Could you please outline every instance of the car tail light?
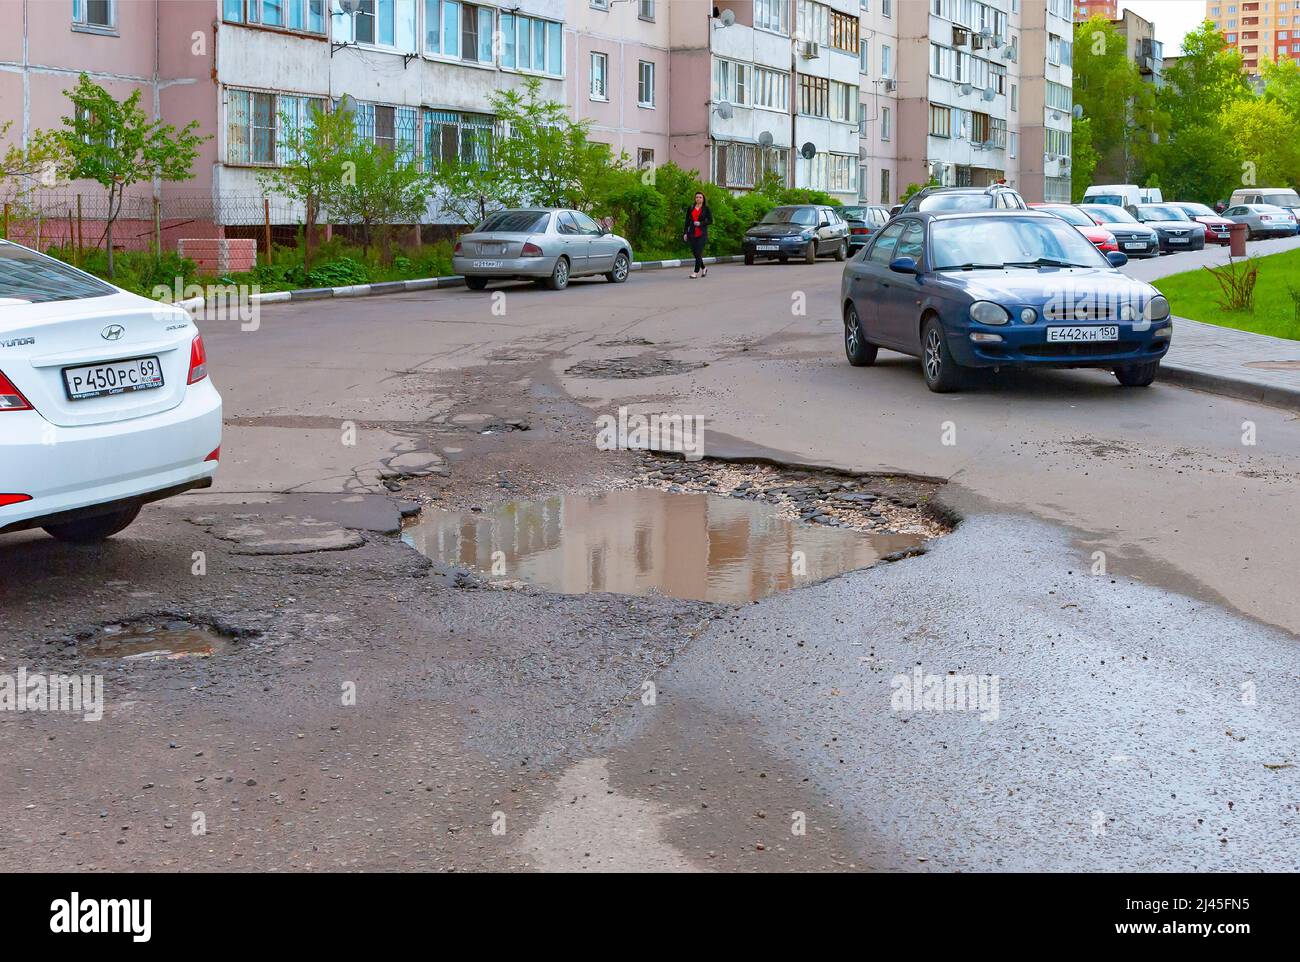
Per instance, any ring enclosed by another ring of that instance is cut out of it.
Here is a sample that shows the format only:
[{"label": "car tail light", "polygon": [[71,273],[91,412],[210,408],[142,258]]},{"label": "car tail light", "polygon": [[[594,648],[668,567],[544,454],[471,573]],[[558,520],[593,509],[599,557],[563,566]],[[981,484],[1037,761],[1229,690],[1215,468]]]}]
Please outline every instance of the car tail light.
[{"label": "car tail light", "polygon": [[523,245],[521,257],[539,257],[543,256],[543,251],[539,246],[531,242],[527,242]]},{"label": "car tail light", "polygon": [[19,410],[32,410],[31,405],[6,376],[0,370],[0,412]]},{"label": "car tail light", "polygon": [[220,459],[220,446],[219,446],[205,458],[203,462],[218,462]]},{"label": "car tail light", "polygon": [[207,377],[206,360],[206,352],[201,335],[196,335],[192,341],[188,383],[192,385]]},{"label": "car tail light", "polygon": [[1261,214],[1260,217],[1261,221],[1270,221],[1273,219],[1271,215],[1265,214]]},{"label": "car tail light", "polygon": [[460,255],[462,252],[462,244],[458,240],[454,246],[453,253],[455,255]]},{"label": "car tail light", "polygon": [[860,228],[855,228],[851,228],[851,233],[857,235],[865,235],[869,233],[869,231],[866,227]]},{"label": "car tail light", "polygon": [[0,507],[3,507],[32,500],[30,495],[22,494],[0,494]]}]

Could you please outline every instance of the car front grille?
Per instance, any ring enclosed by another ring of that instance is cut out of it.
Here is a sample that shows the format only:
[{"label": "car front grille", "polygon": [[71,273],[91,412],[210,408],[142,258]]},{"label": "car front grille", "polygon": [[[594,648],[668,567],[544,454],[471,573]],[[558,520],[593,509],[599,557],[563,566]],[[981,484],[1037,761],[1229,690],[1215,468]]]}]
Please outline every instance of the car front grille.
[{"label": "car front grille", "polygon": [[1046,357],[1084,357],[1128,353],[1135,351],[1139,348],[1139,343],[1131,341],[1114,342],[1050,343],[1025,345],[1021,349],[1021,353],[1031,356]]}]

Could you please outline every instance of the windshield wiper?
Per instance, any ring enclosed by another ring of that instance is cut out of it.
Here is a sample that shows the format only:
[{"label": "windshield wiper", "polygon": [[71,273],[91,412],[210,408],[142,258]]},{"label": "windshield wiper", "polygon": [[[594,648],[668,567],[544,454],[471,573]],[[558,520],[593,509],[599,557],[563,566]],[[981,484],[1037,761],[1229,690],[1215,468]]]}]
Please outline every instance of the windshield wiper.
[{"label": "windshield wiper", "polygon": [[1057,259],[1045,257],[1040,257],[1033,261],[1015,262],[1006,262],[1003,266],[1012,267],[1024,267],[1028,268],[1049,267],[1087,267],[1088,265],[1071,262],[1062,261]]},{"label": "windshield wiper", "polygon": [[944,271],[959,270],[963,271],[978,270],[999,270],[1003,268],[1004,264],[988,264],[967,263],[958,265],[949,265],[937,267],[935,271]]}]

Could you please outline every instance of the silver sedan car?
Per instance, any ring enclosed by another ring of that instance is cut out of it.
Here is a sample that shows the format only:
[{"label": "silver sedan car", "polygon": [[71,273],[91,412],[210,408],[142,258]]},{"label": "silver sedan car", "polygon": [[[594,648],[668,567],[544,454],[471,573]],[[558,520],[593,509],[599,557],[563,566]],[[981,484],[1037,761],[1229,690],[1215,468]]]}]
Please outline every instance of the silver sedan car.
[{"label": "silver sedan car", "polygon": [[612,283],[622,283],[627,279],[632,263],[632,247],[626,239],[611,233],[586,214],[572,209],[537,208],[499,211],[490,215],[470,233],[462,236],[454,246],[453,270],[464,277],[470,290],[482,290],[493,279],[532,279],[554,290],[563,290],[573,277],[602,275]]},{"label": "silver sedan car", "polygon": [[1261,237],[1293,236],[1297,231],[1297,223],[1295,217],[1288,211],[1278,206],[1267,204],[1235,205],[1225,210],[1222,215],[1225,219],[1247,225],[1249,239]]}]

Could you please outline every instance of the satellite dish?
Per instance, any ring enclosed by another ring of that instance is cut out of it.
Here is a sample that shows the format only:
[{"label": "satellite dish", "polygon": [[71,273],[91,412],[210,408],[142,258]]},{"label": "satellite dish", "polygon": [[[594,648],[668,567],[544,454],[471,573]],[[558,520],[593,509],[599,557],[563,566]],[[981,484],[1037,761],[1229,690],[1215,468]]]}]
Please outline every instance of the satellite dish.
[{"label": "satellite dish", "polygon": [[1058,122],[1064,119],[1064,115],[1058,110],[1053,110],[1051,115],[1053,120]]},{"label": "satellite dish", "polygon": [[722,11],[719,19],[724,27],[730,27],[735,23],[736,17],[734,12],[730,9],[726,9]]},{"label": "satellite dish", "polygon": [[860,161],[867,161],[869,158],[869,152],[865,145],[861,145],[859,149],[859,155]]},{"label": "satellite dish", "polygon": [[1073,117],[1076,119],[1082,119],[1084,111],[1082,104],[1075,104],[1072,110]]},{"label": "satellite dish", "polygon": [[724,120],[728,120],[732,118],[734,112],[732,106],[729,102],[723,101],[716,104],[716,113]]},{"label": "satellite dish", "polygon": [[339,6],[342,13],[350,16],[356,12],[358,5],[358,0],[339,0]]},{"label": "satellite dish", "polygon": [[959,86],[959,90],[962,96],[969,96],[973,90],[973,86],[969,83],[963,83]]},{"label": "satellite dish", "polygon": [[983,100],[988,101],[992,101],[996,96],[996,88],[991,85],[983,90],[982,95]]},{"label": "satellite dish", "polygon": [[1056,155],[1051,153],[1047,153],[1044,158],[1046,162],[1052,162],[1056,160]]},{"label": "satellite dish", "polygon": [[760,132],[757,139],[760,146],[766,148],[771,147],[774,142],[774,138],[770,131],[763,130],[765,131]]},{"label": "satellite dish", "polygon": [[817,151],[815,144],[811,142],[805,142],[800,149],[800,153],[803,158],[809,160],[813,159],[816,155]]}]

